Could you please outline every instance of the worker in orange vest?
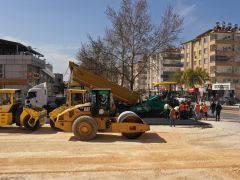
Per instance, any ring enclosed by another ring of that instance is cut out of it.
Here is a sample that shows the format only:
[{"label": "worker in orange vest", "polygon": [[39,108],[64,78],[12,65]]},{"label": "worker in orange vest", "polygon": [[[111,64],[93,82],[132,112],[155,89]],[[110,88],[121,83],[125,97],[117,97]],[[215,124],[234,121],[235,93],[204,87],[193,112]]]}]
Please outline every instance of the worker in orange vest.
[{"label": "worker in orange vest", "polygon": [[200,113],[201,107],[199,103],[200,102],[197,102],[194,109],[195,109],[197,119],[200,119]]},{"label": "worker in orange vest", "polygon": [[181,104],[179,106],[179,119],[182,120],[184,119],[185,105],[184,101],[183,103],[182,101]]},{"label": "worker in orange vest", "polygon": [[203,111],[204,115],[206,121],[208,117],[208,109],[209,109],[207,105],[205,104],[207,103],[204,103],[203,107]]}]

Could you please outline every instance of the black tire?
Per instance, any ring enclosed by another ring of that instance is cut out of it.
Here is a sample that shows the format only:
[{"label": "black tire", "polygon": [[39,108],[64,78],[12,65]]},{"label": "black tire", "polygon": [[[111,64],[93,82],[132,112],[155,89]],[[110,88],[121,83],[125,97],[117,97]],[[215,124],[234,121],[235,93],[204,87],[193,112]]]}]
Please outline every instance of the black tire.
[{"label": "black tire", "polygon": [[[143,124],[143,122],[139,116],[137,116],[134,112],[128,111],[129,115],[131,115],[131,117],[135,116],[137,118],[128,118],[128,116],[126,116],[122,118],[120,116],[122,115],[118,116],[121,118],[118,119],[118,123],[129,123],[127,122],[134,123],[138,123]],[[136,139],[142,135],[143,134],[145,133],[143,132],[136,132],[134,133],[122,133],[122,135],[129,139]]]},{"label": "black tire", "polygon": [[40,126],[39,119],[34,126],[32,126],[29,124],[29,120],[30,121],[34,119],[30,118],[30,115],[28,115],[24,118],[23,123],[24,127],[28,130],[33,131],[37,130]]},{"label": "black tire", "polygon": [[75,137],[76,137],[80,140],[85,141],[90,140],[95,138],[97,133],[98,128],[96,120],[91,117],[87,116],[82,116],[78,118],[74,121],[72,128],[72,132],[73,131]]},{"label": "black tire", "polygon": [[51,127],[51,128],[57,131],[58,131],[62,130],[56,127],[55,126],[56,118],[55,120],[51,120],[51,118],[49,123]]}]

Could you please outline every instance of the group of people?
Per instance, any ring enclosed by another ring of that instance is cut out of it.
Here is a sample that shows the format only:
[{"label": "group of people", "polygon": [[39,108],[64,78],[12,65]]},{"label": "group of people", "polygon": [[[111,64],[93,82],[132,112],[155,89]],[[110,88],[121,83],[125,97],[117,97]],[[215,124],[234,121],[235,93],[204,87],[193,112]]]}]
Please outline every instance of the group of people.
[{"label": "group of people", "polygon": [[[206,121],[208,117],[208,113],[209,107],[205,104],[207,103],[203,103],[199,104],[198,101],[195,106],[195,111],[197,119],[202,119],[200,118],[204,117]],[[215,103],[213,100],[210,106],[211,114],[213,115],[215,114],[216,121],[220,121],[220,116],[222,108],[221,104],[218,102],[219,103]],[[216,111],[216,115],[215,113]]]},{"label": "group of people", "polygon": [[[209,106],[204,102],[201,103],[197,102],[194,107],[192,106],[191,102],[181,102],[179,106],[174,107],[174,108],[169,105],[169,103],[167,103],[164,105],[165,115],[166,119],[169,119],[170,120],[170,124],[171,128],[173,125],[175,128],[175,120],[177,119],[181,120],[188,119],[192,113],[195,114],[196,119],[200,119],[204,118],[206,121],[208,118],[208,116]],[[220,121],[220,115],[222,107],[220,103],[216,103],[213,101],[210,106],[210,109],[213,116],[216,111],[215,117],[216,119],[216,121]]]}]

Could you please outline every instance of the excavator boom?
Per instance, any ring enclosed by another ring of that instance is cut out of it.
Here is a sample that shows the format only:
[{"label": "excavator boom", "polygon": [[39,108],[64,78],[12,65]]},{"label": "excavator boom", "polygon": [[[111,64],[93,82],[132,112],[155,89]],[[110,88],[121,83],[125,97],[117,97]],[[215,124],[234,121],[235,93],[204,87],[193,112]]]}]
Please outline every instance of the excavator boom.
[{"label": "excavator boom", "polygon": [[94,74],[91,72],[82,67],[81,67],[76,64],[72,62],[69,62],[69,66],[71,71],[71,80],[78,83],[80,85],[86,86],[87,87],[91,89],[96,88],[108,88],[112,90],[112,92],[114,99],[118,100],[125,103],[129,105],[133,105],[137,103],[139,99],[140,95],[136,92],[130,91],[126,88],[118,85],[99,76]]}]

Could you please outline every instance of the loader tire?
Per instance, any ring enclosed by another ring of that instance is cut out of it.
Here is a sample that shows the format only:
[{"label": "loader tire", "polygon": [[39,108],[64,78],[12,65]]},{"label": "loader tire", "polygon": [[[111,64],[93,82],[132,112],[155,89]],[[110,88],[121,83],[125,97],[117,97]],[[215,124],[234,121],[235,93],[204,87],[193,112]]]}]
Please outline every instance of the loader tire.
[{"label": "loader tire", "polygon": [[24,127],[28,130],[33,131],[37,130],[40,126],[39,121],[36,122],[35,125],[31,125],[31,121],[34,121],[34,119],[29,116],[31,115],[28,115],[24,118],[23,123]]},{"label": "loader tire", "polygon": [[[126,111],[121,114],[120,115],[118,119],[118,123],[138,123],[143,124],[143,122],[141,118],[133,112],[131,111]],[[122,133],[122,135],[129,139],[136,139],[141,136],[144,132],[135,132],[133,133]]]},{"label": "loader tire", "polygon": [[96,120],[91,117],[87,116],[82,116],[78,118],[74,121],[72,128],[72,130],[74,134],[74,136],[78,138],[79,140],[86,141],[90,140],[95,138],[97,133],[98,128]]}]

